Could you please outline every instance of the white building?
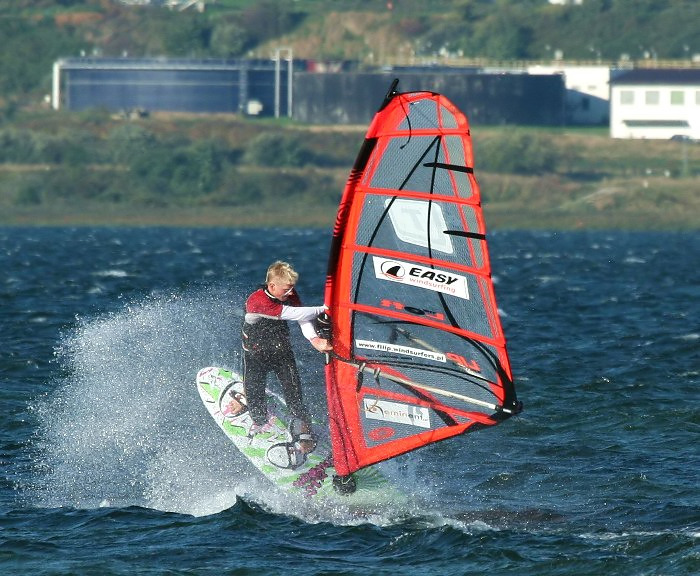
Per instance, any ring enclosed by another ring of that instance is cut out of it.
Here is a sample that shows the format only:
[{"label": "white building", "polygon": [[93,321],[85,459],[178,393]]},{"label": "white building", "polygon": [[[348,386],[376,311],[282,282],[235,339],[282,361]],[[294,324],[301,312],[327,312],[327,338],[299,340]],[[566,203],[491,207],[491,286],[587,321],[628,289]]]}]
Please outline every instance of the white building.
[{"label": "white building", "polygon": [[610,84],[610,133],[612,138],[633,138],[668,139],[674,136],[688,137],[694,140],[700,140],[700,68],[692,69],[637,69],[614,72]]},{"label": "white building", "polygon": [[566,90],[566,123],[574,125],[608,125],[610,114],[609,91],[610,71],[609,66],[599,65],[582,66],[562,64],[558,65],[540,65],[528,67],[527,71],[531,74],[563,74]]}]

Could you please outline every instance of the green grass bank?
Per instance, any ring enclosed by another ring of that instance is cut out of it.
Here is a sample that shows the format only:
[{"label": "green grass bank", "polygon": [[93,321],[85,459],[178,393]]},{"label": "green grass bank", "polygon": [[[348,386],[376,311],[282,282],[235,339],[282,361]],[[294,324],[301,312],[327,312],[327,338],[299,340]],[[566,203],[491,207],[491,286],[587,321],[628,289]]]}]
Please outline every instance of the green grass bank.
[{"label": "green grass bank", "polygon": [[[365,127],[301,126],[288,121],[254,120],[230,116],[202,116],[163,114],[128,120],[100,111],[79,114],[47,112],[21,113],[0,125],[0,226],[108,226],[331,227],[344,183],[363,138]],[[480,184],[488,228],[569,229],[692,230],[700,228],[700,145],[692,142],[610,140],[606,130],[472,126],[475,154],[475,172]]]}]

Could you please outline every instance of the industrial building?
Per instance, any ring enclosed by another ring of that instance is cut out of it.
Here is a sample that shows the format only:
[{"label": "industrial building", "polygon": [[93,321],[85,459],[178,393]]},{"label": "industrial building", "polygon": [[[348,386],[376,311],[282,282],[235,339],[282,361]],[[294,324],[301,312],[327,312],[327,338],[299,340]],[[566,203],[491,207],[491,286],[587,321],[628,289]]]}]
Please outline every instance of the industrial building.
[{"label": "industrial building", "polygon": [[225,60],[106,58],[72,58],[59,60],[54,63],[52,105],[54,109],[83,110],[89,108],[102,108],[113,111],[129,111],[134,110],[203,113],[238,113],[286,116],[291,114],[291,83],[293,60],[280,51],[274,60]]},{"label": "industrial building", "polygon": [[272,60],[222,60],[74,58],[58,60],[54,65],[52,105],[55,109],[83,110],[90,108],[102,108],[113,111],[171,111],[195,113],[237,113],[265,116],[293,116],[297,121],[320,124],[365,124],[370,120],[393,78],[400,77],[403,91],[428,90],[444,93],[475,122],[487,124],[560,125],[565,124],[565,87],[560,75],[494,72],[488,73],[472,68],[431,69],[390,69],[362,73],[350,70],[339,72],[319,72],[316,63],[293,59],[290,52],[280,49]]}]

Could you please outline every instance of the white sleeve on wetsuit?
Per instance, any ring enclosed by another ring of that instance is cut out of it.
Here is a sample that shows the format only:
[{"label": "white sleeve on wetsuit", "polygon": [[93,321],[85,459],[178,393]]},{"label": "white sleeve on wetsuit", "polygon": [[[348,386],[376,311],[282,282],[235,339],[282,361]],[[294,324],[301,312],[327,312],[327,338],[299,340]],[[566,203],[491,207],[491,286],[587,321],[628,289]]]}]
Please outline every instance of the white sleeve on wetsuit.
[{"label": "white sleeve on wetsuit", "polygon": [[303,334],[308,341],[318,336],[312,321],[318,315],[326,310],[325,306],[308,307],[298,306],[283,306],[279,319],[297,321]]},{"label": "white sleeve on wetsuit", "polygon": [[314,338],[318,337],[314,325],[311,321],[299,321],[299,325],[303,334],[306,338],[306,339],[310,341]]},{"label": "white sleeve on wetsuit", "polygon": [[325,311],[325,306],[317,306],[313,307],[301,306],[290,306],[282,305],[282,311],[279,317],[281,320],[285,320],[301,322],[307,322],[313,319],[321,313]]}]

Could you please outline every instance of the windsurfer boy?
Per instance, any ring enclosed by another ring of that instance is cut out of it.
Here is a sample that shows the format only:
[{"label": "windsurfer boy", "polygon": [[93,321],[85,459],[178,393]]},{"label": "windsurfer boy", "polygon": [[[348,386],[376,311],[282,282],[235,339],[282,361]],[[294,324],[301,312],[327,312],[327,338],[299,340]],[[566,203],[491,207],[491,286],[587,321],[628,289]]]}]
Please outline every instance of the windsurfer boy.
[{"label": "windsurfer boy", "polygon": [[309,414],[303,403],[301,385],[297,366],[290,340],[288,321],[297,321],[303,334],[319,352],[328,352],[333,349],[328,340],[319,337],[315,330],[313,320],[326,310],[324,306],[303,307],[295,288],[299,275],[287,262],[277,261],[268,266],[265,284],[249,295],[245,305],[245,314],[242,332],[242,344],[244,360],[244,385],[248,410],[254,423],[249,433],[253,435],[263,430],[268,419],[265,386],[266,377],[269,372],[274,372],[280,382],[286,403],[299,427],[297,431],[298,445],[303,453],[312,451],[314,447]]}]

